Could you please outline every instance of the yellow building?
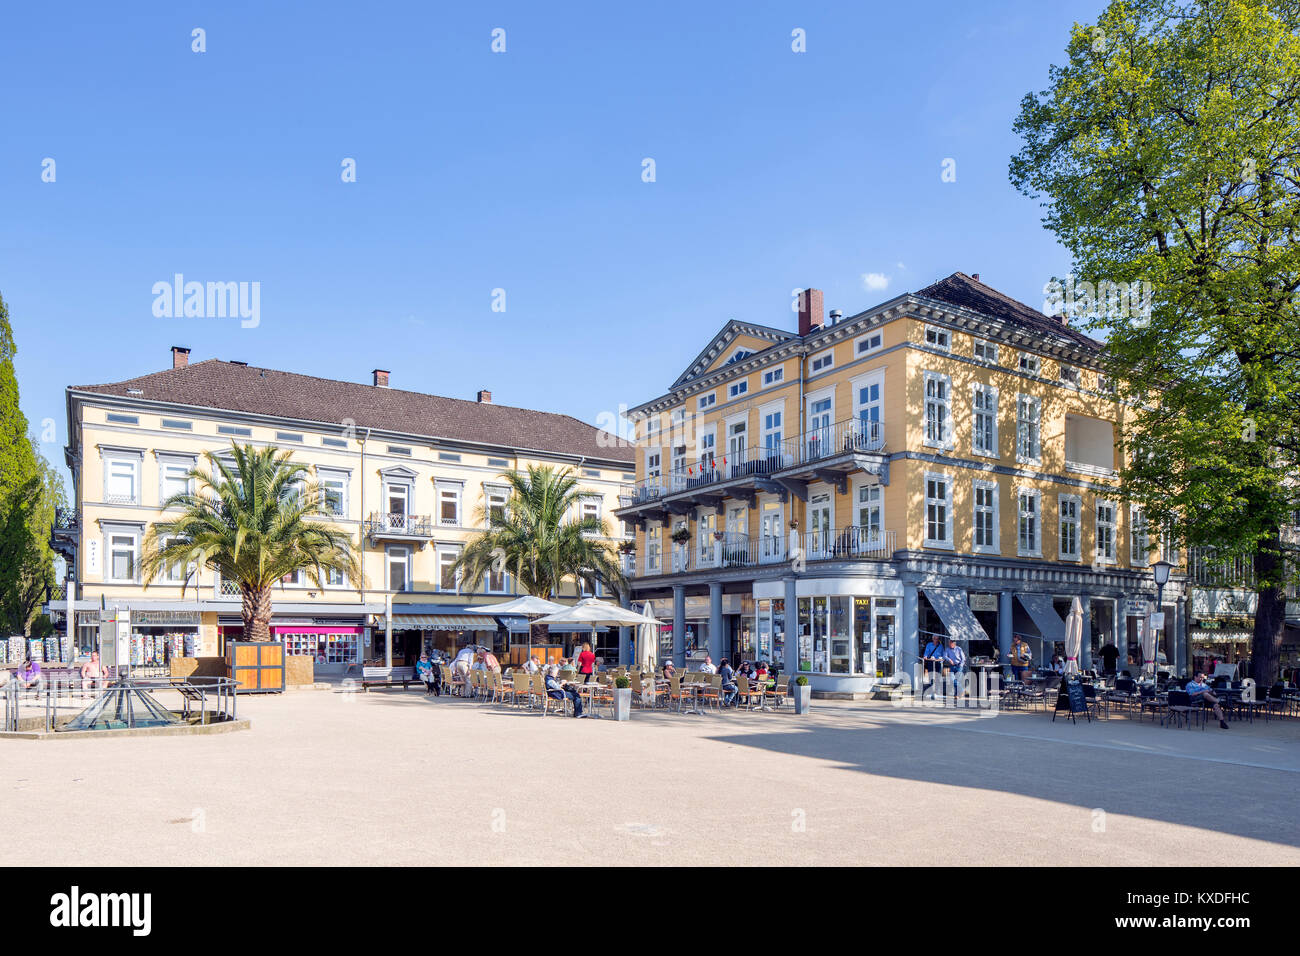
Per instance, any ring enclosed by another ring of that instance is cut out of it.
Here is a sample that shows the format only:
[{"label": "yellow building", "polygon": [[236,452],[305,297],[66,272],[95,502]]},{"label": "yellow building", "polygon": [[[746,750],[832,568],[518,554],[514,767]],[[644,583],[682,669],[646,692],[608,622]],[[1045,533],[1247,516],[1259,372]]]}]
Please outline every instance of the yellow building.
[{"label": "yellow building", "polygon": [[[663,632],[661,653],[685,661],[701,657],[778,660],[787,671],[803,670],[823,694],[859,694],[913,672],[920,648],[935,634],[957,637],[973,661],[1006,661],[1015,635],[1028,639],[1037,665],[1064,651],[1064,615],[1077,595],[1084,611],[1083,665],[1104,643],[1117,641],[1122,671],[1140,642],[1141,616],[1155,608],[1150,564],[1163,557],[1140,515],[1117,497],[1118,442],[1126,412],[1100,371],[1098,343],[1066,324],[1000,294],[974,277],[960,273],[847,318],[835,311],[824,321],[821,292],[810,289],[799,296],[797,331],[731,320],[662,395],[631,410],[638,428],[637,481],[625,489],[618,515],[637,528],[634,595],[674,624]],[[1164,590],[1169,634],[1182,634],[1183,594],[1176,581]],[[1168,640],[1162,653],[1172,665],[1179,650]]]},{"label": "yellow building", "polygon": [[[375,370],[371,385],[337,381],[218,360],[188,363],[188,349],[173,348],[172,368],[113,384],[69,387],[66,393],[70,442],[64,453],[73,477],[74,511],[63,516],[54,540],[71,561],[78,646],[91,647],[101,607],[130,609],[135,643],[155,660],[169,641],[169,652],[206,657],[222,653],[223,640],[242,634],[238,588],[201,568],[185,589],[177,577],[141,585],[141,546],[149,526],[166,518],[160,503],[191,485],[186,475],[210,451],[220,454],[234,443],[287,448],[324,487],[336,523],[352,533],[361,550],[365,582],[336,579],[318,589],[303,577],[285,580],[275,593],[272,632],[294,653],[312,654],[325,671],[369,660],[410,661],[426,648],[450,649],[472,638],[503,650],[509,633],[527,632],[526,621],[475,615],[468,608],[515,597],[514,580],[507,574],[489,576],[480,593],[465,594],[452,567],[466,541],[485,525],[487,509],[502,507],[508,495],[501,473],[537,464],[572,468],[582,483],[581,511],[605,518],[621,534],[613,515],[620,486],[631,479],[631,452],[606,434],[569,416],[497,405],[486,390],[469,402],[391,388],[387,371]],[[49,610],[67,613],[67,601],[53,601]],[[390,614],[394,637],[390,647],[385,640]],[[618,634],[594,636],[614,645]]]}]

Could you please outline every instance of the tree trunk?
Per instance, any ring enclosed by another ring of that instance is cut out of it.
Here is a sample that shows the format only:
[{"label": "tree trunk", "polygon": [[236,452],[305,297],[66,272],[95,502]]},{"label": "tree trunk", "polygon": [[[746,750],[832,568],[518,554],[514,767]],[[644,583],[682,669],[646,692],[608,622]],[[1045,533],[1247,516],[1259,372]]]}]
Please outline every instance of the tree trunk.
[{"label": "tree trunk", "polygon": [[269,625],[272,615],[272,590],[269,586],[259,588],[241,584],[241,592],[242,600],[241,611],[244,627],[244,639],[248,641],[267,641],[271,639]]},{"label": "tree trunk", "polygon": [[1278,679],[1280,651],[1285,629],[1286,598],[1281,579],[1283,561],[1277,537],[1271,537],[1254,554],[1254,566],[1258,588],[1258,602],[1252,639],[1251,675],[1260,689],[1267,689]]}]

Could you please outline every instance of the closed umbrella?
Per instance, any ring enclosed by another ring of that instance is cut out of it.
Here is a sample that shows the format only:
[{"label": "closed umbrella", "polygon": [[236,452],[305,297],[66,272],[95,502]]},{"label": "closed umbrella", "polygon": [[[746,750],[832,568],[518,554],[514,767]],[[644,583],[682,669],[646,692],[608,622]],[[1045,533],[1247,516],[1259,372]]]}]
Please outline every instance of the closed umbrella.
[{"label": "closed umbrella", "polygon": [[660,623],[653,615],[653,607],[647,600],[643,606],[642,624],[637,628],[638,643],[636,658],[642,667],[650,671],[655,671],[657,664],[657,652]]},{"label": "closed umbrella", "polygon": [[1155,673],[1156,661],[1156,638],[1151,616],[1147,615],[1143,620],[1143,632],[1141,644],[1143,656],[1143,672],[1145,676],[1153,677]]},{"label": "closed umbrella", "polygon": [[1083,619],[1081,603],[1076,595],[1072,600],[1065,624],[1066,675],[1071,675],[1080,673],[1079,660],[1082,643]]}]

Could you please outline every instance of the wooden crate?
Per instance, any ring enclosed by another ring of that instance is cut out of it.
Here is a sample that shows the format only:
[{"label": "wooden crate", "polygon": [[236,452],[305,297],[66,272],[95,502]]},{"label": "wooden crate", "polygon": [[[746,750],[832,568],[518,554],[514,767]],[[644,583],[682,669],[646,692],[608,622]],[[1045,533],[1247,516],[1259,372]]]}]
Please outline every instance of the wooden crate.
[{"label": "wooden crate", "polygon": [[227,641],[226,646],[226,659],[229,677],[237,681],[237,693],[259,693],[282,692],[285,686],[285,670],[284,647],[279,641],[257,642],[237,642]]}]

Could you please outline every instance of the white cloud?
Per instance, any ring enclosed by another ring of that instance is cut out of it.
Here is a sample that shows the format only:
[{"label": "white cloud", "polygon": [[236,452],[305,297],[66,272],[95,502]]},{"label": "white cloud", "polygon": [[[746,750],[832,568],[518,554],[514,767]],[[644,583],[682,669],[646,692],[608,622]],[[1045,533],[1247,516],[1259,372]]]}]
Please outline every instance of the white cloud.
[{"label": "white cloud", "polygon": [[869,291],[880,291],[885,289],[889,285],[890,277],[880,273],[865,273],[862,277],[864,288]]}]

